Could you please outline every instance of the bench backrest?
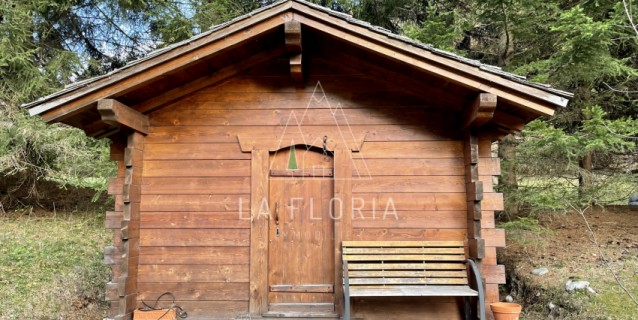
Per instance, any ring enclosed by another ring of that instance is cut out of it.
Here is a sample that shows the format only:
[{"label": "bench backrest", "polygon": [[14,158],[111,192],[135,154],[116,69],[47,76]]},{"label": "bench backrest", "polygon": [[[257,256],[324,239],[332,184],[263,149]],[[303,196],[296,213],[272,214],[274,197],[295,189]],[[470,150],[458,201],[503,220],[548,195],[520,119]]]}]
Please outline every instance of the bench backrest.
[{"label": "bench backrest", "polygon": [[344,266],[347,262],[348,269],[349,285],[353,287],[357,286],[366,287],[397,286],[440,285],[468,285],[465,250],[463,241],[343,241],[342,245]]}]

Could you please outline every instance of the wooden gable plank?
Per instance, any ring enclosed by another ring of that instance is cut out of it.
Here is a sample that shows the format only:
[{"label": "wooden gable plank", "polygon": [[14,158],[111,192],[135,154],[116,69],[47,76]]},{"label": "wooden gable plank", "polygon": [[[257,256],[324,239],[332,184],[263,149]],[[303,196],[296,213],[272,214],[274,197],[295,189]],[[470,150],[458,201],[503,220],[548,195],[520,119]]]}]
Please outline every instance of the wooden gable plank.
[{"label": "wooden gable plank", "polygon": [[279,56],[285,52],[285,48],[275,48],[271,50],[259,53],[243,61],[223,68],[217,71],[212,74],[201,77],[193,81],[188,82],[134,106],[134,108],[140,112],[145,113],[149,112],[157,108],[174,101],[184,96],[204,88],[218,83],[250,68],[275,58]]},{"label": "wooden gable plank", "polygon": [[[394,60],[409,64],[426,72],[478,91],[482,91],[494,94],[522,108],[538,114],[552,115],[555,109],[546,105],[566,106],[568,99],[549,93],[539,89],[512,81],[457,61],[440,56],[412,45],[371,31],[365,28],[351,24],[346,21],[309,8],[303,4],[293,3],[293,9],[297,11],[294,18],[303,24],[344,40],[352,44],[378,53]],[[524,96],[531,96],[534,98],[528,98]]]}]

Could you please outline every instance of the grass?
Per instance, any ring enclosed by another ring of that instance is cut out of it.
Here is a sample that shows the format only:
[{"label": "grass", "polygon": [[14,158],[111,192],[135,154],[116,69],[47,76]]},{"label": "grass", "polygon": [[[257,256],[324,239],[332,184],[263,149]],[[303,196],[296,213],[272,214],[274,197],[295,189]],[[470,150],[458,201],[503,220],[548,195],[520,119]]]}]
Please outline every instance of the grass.
[{"label": "grass", "polygon": [[[594,314],[603,314],[612,319],[627,319],[634,318],[638,313],[638,307],[610,276],[601,276],[592,280],[592,287],[597,289],[598,295],[590,301],[589,310]],[[618,276],[633,296],[634,298],[638,298],[638,259],[632,258],[620,264],[616,263],[613,267]]]},{"label": "grass", "polygon": [[109,232],[103,227],[103,214],[93,213],[69,213],[53,215],[47,214],[34,215],[27,212],[13,212],[0,215],[0,319],[100,319],[105,315],[106,305],[103,300],[104,285],[108,279],[108,269],[102,262],[102,249],[110,241]]},{"label": "grass", "polygon": [[520,245],[531,246],[537,246],[542,245],[543,239],[546,236],[551,234],[552,230],[546,228],[540,225],[539,221],[532,217],[518,217],[516,220],[498,223],[497,227],[505,229],[508,238]]},{"label": "grass", "polygon": [[[608,273],[599,266],[588,266],[594,273],[598,273],[597,277],[592,279],[588,278],[591,283],[591,287],[596,289],[597,295],[583,292],[566,293],[561,285],[556,287],[551,286],[542,288],[542,296],[534,306],[529,306],[529,310],[522,316],[521,320],[532,320],[548,318],[570,320],[634,320],[638,311],[638,307],[631,299],[618,285]],[[635,298],[638,295],[638,277],[636,273],[638,269],[638,259],[634,259],[623,262],[623,270],[618,274]],[[559,307],[548,314],[547,303],[551,301]]]}]

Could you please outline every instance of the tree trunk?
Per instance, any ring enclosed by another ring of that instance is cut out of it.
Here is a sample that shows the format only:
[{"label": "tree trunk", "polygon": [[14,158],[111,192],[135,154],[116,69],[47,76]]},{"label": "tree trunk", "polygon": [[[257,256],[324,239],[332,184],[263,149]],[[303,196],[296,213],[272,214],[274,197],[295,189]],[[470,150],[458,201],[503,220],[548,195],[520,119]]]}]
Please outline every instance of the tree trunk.
[{"label": "tree trunk", "polygon": [[592,152],[588,152],[579,162],[579,167],[582,169],[579,173],[579,194],[582,199],[585,196],[587,191],[591,188],[592,184],[592,179],[591,177],[593,169]]},{"label": "tree trunk", "polygon": [[[593,156],[591,151],[588,151],[579,161],[580,172],[578,174],[579,188],[578,190],[580,199],[583,199],[592,186]],[[588,106],[590,106],[591,96],[591,85],[585,85],[581,87],[582,92],[581,96],[581,100],[583,104],[583,110]],[[587,113],[583,112],[582,120],[591,120]]]},{"label": "tree trunk", "polygon": [[499,156],[502,160],[502,168],[500,182],[500,187],[501,191],[510,196],[505,198],[505,211],[510,214],[514,215],[518,215],[518,202],[513,199],[512,197],[518,189],[517,175],[516,170],[516,149],[515,136],[510,134],[503,138],[498,145],[498,152]]},{"label": "tree trunk", "polygon": [[515,50],[513,32],[512,34],[509,16],[504,3],[502,4],[503,24],[503,29],[500,35],[499,40],[499,45],[498,66],[502,68],[506,66],[510,63]]},{"label": "tree trunk", "polygon": [[[505,195],[504,208],[506,213],[516,216],[519,212],[519,201],[516,200],[517,196],[518,186],[516,167],[516,138],[514,134],[509,134],[500,141],[498,147],[498,152],[499,156],[502,161],[502,166],[500,182],[500,189]],[[503,3],[502,9],[503,19],[502,31],[499,37],[499,43],[498,66],[502,68],[506,67],[510,62],[514,52],[514,41],[507,10]]]}]

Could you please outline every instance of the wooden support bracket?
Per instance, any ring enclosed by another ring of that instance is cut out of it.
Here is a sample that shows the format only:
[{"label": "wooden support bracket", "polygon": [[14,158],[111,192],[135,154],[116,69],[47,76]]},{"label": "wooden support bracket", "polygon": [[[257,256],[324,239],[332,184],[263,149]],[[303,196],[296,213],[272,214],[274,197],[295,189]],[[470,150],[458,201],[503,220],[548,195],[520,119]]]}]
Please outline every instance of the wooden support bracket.
[{"label": "wooden support bracket", "polygon": [[286,48],[290,56],[290,66],[291,78],[296,82],[303,82],[302,53],[302,48],[301,25],[298,21],[292,20],[285,23],[285,40]]},{"label": "wooden support bracket", "polygon": [[98,101],[98,110],[101,115],[102,121],[114,127],[124,127],[138,132],[144,135],[148,135],[149,125],[149,120],[147,116],[113,99],[103,99]]},{"label": "wooden support bracket", "polygon": [[461,126],[462,130],[472,127],[477,128],[483,125],[492,119],[497,105],[497,96],[489,93],[480,93],[472,102],[469,106],[464,109],[461,116]]}]

